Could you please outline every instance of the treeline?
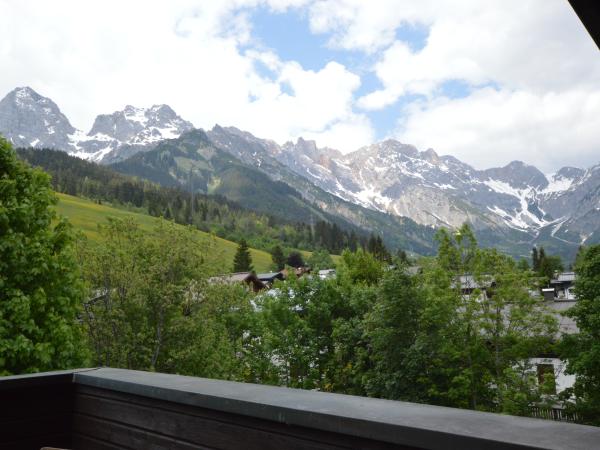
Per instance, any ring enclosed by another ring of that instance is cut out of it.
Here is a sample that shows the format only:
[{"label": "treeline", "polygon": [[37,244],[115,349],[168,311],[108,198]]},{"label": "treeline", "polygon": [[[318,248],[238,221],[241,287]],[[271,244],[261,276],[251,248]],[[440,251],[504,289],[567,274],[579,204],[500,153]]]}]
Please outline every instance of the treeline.
[{"label": "treeline", "polygon": [[168,188],[137,178],[121,174],[105,167],[70,156],[64,152],[48,149],[16,149],[19,157],[51,174],[53,188],[58,192],[87,198],[100,203],[105,202],[140,209],[152,216],[163,217],[181,224],[188,224],[226,239],[238,242],[245,238],[250,246],[268,251],[278,244],[292,249],[313,250],[324,249],[336,255],[346,248],[353,250],[367,246],[369,241],[367,236],[354,230],[346,230],[334,223],[319,220],[312,224],[288,221],[284,218],[254,212],[222,196],[187,192],[177,188]]}]

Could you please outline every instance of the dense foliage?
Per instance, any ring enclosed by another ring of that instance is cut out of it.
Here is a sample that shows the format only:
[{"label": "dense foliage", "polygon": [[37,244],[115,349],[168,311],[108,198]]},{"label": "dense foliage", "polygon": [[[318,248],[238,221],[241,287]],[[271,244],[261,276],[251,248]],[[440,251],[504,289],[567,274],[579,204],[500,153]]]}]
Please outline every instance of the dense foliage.
[{"label": "dense foliage", "polygon": [[84,362],[78,327],[75,320],[83,299],[84,293],[72,249],[72,233],[68,223],[57,218],[53,208],[56,201],[48,175],[39,170],[32,169],[18,159],[8,142],[0,137],[0,375],[48,370],[78,366]]},{"label": "dense foliage", "polygon": [[553,278],[556,271],[563,271],[564,269],[560,256],[556,255],[547,255],[544,247],[540,247],[539,251],[535,246],[532,250],[532,270],[544,278],[548,281]]},{"label": "dense foliage", "polygon": [[[533,273],[520,270],[512,259],[489,249],[479,249],[468,226],[455,235],[441,231],[438,236],[440,251],[436,258],[422,260],[422,270],[416,274],[399,258],[391,265],[372,252],[344,250],[334,279],[305,276],[276,283],[271,292],[254,295],[242,285],[218,284],[201,261],[206,248],[189,244],[189,239],[164,223],[151,240],[139,235],[132,223],[113,221],[103,230],[109,243],[101,248],[88,246],[80,253],[93,299],[86,304],[86,326],[98,363],[240,380],[526,415],[544,396],[543,386],[539,386],[528,358],[549,352],[557,322],[529,292],[537,278]],[[159,258],[160,248],[169,248],[167,254]],[[464,274],[469,274],[469,285],[465,287]],[[326,260],[326,254],[314,258]]]},{"label": "dense foliage", "polygon": [[585,423],[600,425],[600,245],[595,245],[582,252],[578,257],[576,268],[578,277],[575,288],[576,294],[578,300],[575,306],[568,311],[568,315],[574,318],[580,333],[566,337],[563,347],[564,355],[568,361],[568,372],[577,375],[574,387],[566,393],[575,396],[574,408],[583,419]]}]

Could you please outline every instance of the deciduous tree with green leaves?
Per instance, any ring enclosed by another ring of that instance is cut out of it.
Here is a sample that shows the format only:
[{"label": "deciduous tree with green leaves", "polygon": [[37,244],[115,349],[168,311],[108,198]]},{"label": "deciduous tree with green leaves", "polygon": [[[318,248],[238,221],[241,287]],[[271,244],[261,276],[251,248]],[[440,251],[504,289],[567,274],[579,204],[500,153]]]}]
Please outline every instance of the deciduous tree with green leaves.
[{"label": "deciduous tree with green leaves", "polygon": [[77,318],[84,295],[84,291],[72,250],[73,235],[69,224],[63,219],[57,217],[54,207],[57,200],[50,186],[50,177],[39,170],[33,169],[17,159],[13,150],[7,141],[0,137],[0,375],[15,374],[76,367],[84,363],[85,357]]},{"label": "deciduous tree with green leaves", "polygon": [[582,251],[578,258],[576,268],[577,278],[575,284],[576,303],[566,314],[574,318],[580,333],[564,337],[563,352],[568,361],[567,372],[577,376],[573,388],[568,390],[566,394],[575,396],[575,408],[585,424],[600,425],[600,245],[594,245]]},{"label": "deciduous tree with green leaves", "polygon": [[308,266],[314,271],[326,269],[332,269],[336,267],[331,256],[326,250],[317,250],[311,254],[307,261]]},{"label": "deciduous tree with green leaves", "polygon": [[194,341],[186,342],[182,340],[180,319],[190,316],[196,302],[201,302],[203,298],[200,287],[208,275],[209,268],[204,264],[204,256],[210,244],[197,236],[191,228],[181,229],[171,222],[159,219],[153,233],[143,233],[132,219],[109,219],[108,224],[101,226],[99,230],[102,240],[101,245],[85,240],[79,245],[78,253],[90,291],[89,300],[85,302],[85,312],[84,317],[90,343],[95,355],[95,364],[132,369],[177,371],[170,355],[182,346],[200,348],[199,343]]}]

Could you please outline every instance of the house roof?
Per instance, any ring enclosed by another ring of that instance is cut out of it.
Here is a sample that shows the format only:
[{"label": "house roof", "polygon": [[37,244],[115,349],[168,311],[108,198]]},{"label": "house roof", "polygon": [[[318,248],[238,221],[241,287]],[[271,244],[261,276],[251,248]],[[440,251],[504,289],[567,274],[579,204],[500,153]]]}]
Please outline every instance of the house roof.
[{"label": "house roof", "polygon": [[551,280],[550,282],[551,284],[555,284],[567,282],[574,282],[576,278],[576,276],[575,272],[563,272],[558,274],[557,278]]},{"label": "house roof", "polygon": [[284,275],[280,272],[271,272],[267,273],[263,273],[257,274],[257,278],[262,281],[267,280],[279,279],[283,279]]},{"label": "house roof", "polygon": [[236,273],[221,275],[209,278],[208,282],[215,283],[225,283],[246,282],[250,282],[261,285],[265,284],[252,272],[239,272]]}]

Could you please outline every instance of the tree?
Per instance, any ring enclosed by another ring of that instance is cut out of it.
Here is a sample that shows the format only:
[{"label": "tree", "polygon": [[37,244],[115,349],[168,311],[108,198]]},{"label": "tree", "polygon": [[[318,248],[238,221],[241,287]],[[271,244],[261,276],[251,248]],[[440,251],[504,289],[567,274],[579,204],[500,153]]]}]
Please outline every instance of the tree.
[{"label": "tree", "polygon": [[50,177],[39,170],[33,169],[17,159],[15,154],[8,142],[0,137],[0,375],[15,374],[76,367],[84,363],[83,348],[80,344],[80,331],[76,321],[84,294],[72,248],[73,236],[69,223],[57,217],[54,208],[57,200],[50,186]]},{"label": "tree", "polygon": [[565,270],[561,259],[559,255],[553,256],[544,256],[540,259],[538,273],[542,276],[546,277],[549,280],[554,277],[555,272]]},{"label": "tree", "polygon": [[370,369],[365,376],[366,392],[370,395],[392,399],[400,399],[408,401],[421,401],[425,399],[418,379],[422,377],[422,356],[416,344],[418,339],[421,314],[424,306],[422,292],[418,288],[418,281],[402,270],[390,270],[385,273],[377,289],[377,300],[371,311],[367,314],[364,322],[365,336],[372,351]]},{"label": "tree", "polygon": [[565,270],[560,256],[547,255],[544,248],[542,246],[539,251],[534,247],[532,253],[533,270],[541,276],[549,280],[553,277],[555,272]]},{"label": "tree", "polygon": [[272,260],[275,270],[280,271],[284,269],[286,260],[285,256],[282,249],[279,245],[275,245],[272,250],[271,252],[271,256]]},{"label": "tree", "polygon": [[576,375],[575,383],[572,389],[567,390],[566,395],[575,397],[575,408],[586,424],[600,425],[600,244],[588,248],[579,256],[576,268],[577,277],[575,287],[577,302],[566,314],[575,319],[579,330],[578,334],[565,336],[562,347],[563,355],[568,359],[567,372]]},{"label": "tree", "polygon": [[182,321],[189,321],[198,304],[203,301],[203,284],[209,268],[203,262],[209,243],[195,235],[191,227],[183,228],[159,218],[153,232],[144,232],[139,229],[139,225],[131,219],[122,220],[110,218],[108,224],[98,228],[103,245],[96,245],[86,240],[82,241],[78,249],[78,253],[90,291],[90,298],[85,304],[84,320],[90,343],[95,355],[95,364],[141,370],[176,371],[178,362],[173,360],[173,354],[181,355],[193,348],[205,348],[200,341],[182,339],[187,328],[182,325]]},{"label": "tree", "polygon": [[233,268],[233,272],[248,272],[253,270],[252,260],[248,245],[245,239],[241,238],[240,242],[235,255],[234,256]]},{"label": "tree", "polygon": [[398,249],[396,253],[396,261],[401,264],[406,264],[406,265],[410,264],[410,260],[405,250],[401,249]]},{"label": "tree", "polygon": [[428,396],[428,402],[468,408],[507,412],[515,414],[528,414],[528,409],[539,396],[528,362],[529,358],[547,352],[557,327],[555,319],[530,294],[533,281],[527,272],[519,271],[514,260],[491,249],[480,249],[470,228],[465,225],[453,235],[443,229],[438,233],[439,251],[436,260],[424,265],[424,287],[426,294],[422,331],[426,331],[417,341],[421,347],[415,358],[423,354],[432,355],[419,363],[429,376],[423,380]]},{"label": "tree", "polygon": [[336,267],[331,256],[326,250],[317,250],[311,254],[307,261],[307,263],[311,269],[316,271],[324,269],[332,269]]},{"label": "tree", "polygon": [[532,250],[532,267],[533,271],[538,272],[539,268],[539,255],[537,247],[533,247]]},{"label": "tree", "polygon": [[529,270],[530,268],[527,259],[523,258],[522,258],[518,261],[517,265],[518,269],[525,272]]},{"label": "tree", "polygon": [[305,264],[301,253],[297,251],[293,251],[288,255],[286,263],[290,266],[296,268],[303,267]]},{"label": "tree", "polygon": [[383,274],[383,267],[381,262],[373,254],[366,252],[359,248],[357,251],[353,252],[346,250],[342,253],[341,263],[338,269],[338,278],[350,284],[364,284],[369,286],[377,284]]},{"label": "tree", "polygon": [[381,237],[382,236],[376,235],[378,236],[372,234],[368,241],[367,248],[368,252],[372,254],[380,261],[391,262],[391,256],[389,252],[385,246]]}]

